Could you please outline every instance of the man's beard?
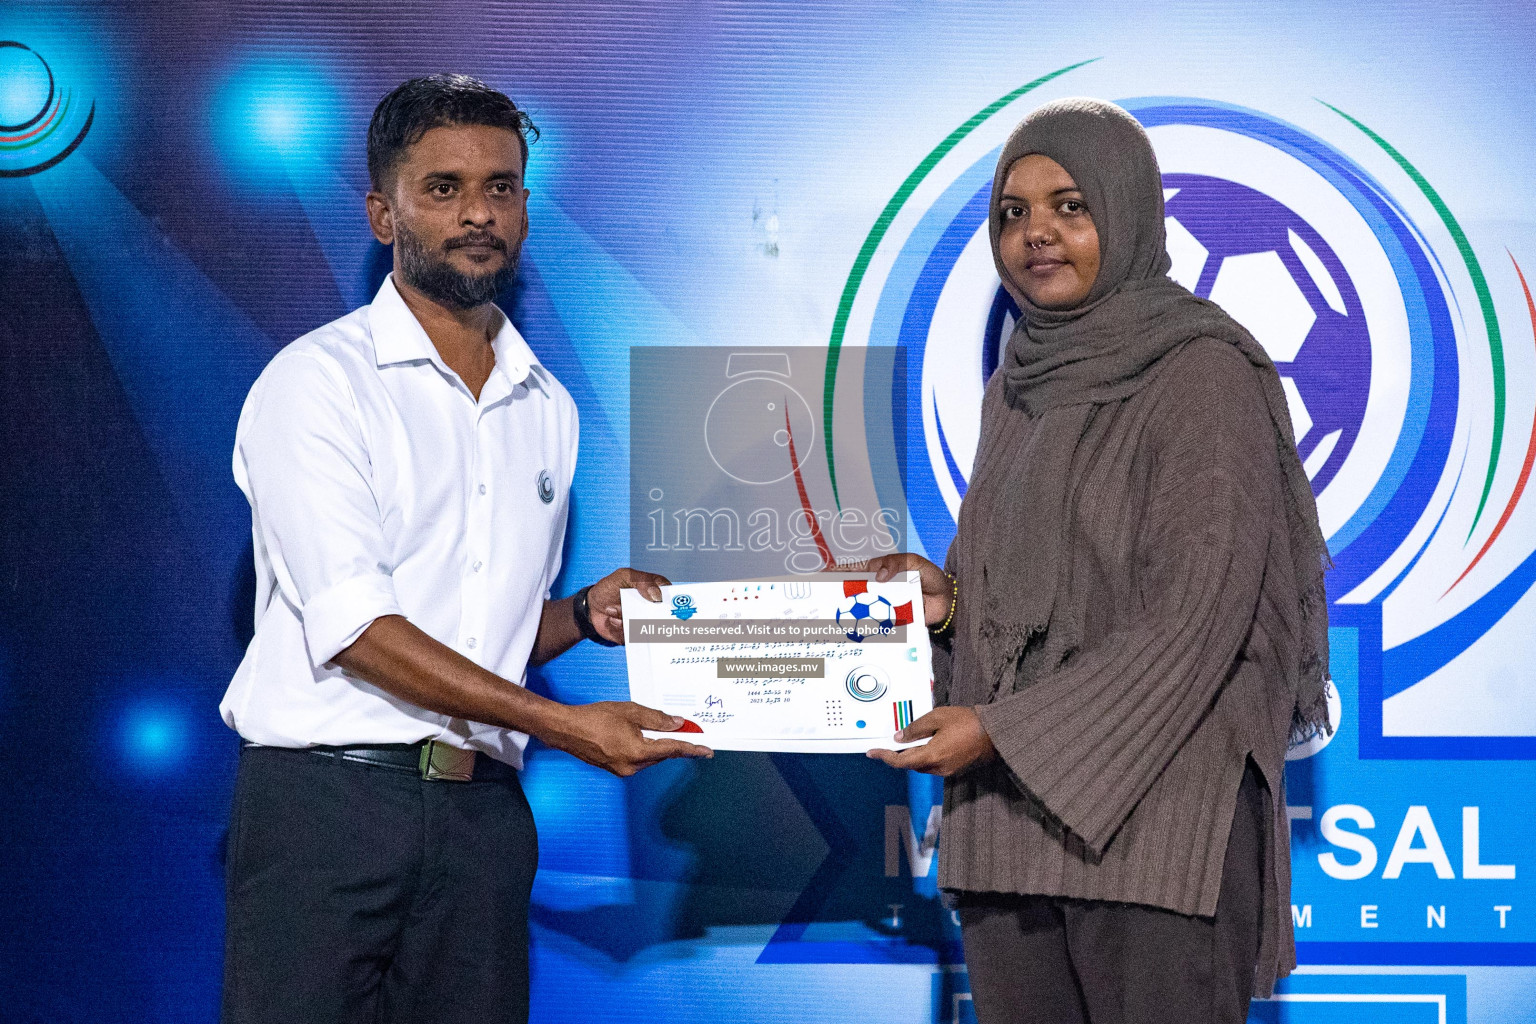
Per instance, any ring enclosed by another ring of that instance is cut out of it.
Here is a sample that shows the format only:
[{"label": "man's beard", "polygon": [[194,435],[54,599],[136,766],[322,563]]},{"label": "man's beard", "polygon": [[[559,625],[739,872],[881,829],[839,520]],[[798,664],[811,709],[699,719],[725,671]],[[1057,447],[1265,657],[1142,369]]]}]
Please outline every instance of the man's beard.
[{"label": "man's beard", "polygon": [[465,274],[451,266],[443,253],[432,249],[418,236],[397,223],[395,243],[399,250],[401,271],[405,282],[449,309],[465,310],[493,301],[500,291],[516,278],[520,254],[518,248],[510,248],[499,239],[482,233],[463,236],[445,243],[444,250],[453,247],[454,242],[489,241],[505,254],[504,263],[498,270],[483,274]]}]

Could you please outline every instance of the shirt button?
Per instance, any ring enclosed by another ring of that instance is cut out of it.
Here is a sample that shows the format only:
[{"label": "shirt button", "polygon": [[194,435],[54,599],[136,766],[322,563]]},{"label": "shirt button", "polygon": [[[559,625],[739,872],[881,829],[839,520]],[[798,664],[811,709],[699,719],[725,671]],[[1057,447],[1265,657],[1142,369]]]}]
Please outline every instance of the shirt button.
[{"label": "shirt button", "polygon": [[466,642],[467,647],[471,649],[475,649],[477,645],[477,640],[473,637],[469,637]]},{"label": "shirt button", "polygon": [[473,571],[477,573],[481,571],[483,565],[483,561],[478,560],[473,563]]},{"label": "shirt button", "polygon": [[485,495],[487,492],[487,486],[483,483],[479,485],[478,490],[481,495]]}]

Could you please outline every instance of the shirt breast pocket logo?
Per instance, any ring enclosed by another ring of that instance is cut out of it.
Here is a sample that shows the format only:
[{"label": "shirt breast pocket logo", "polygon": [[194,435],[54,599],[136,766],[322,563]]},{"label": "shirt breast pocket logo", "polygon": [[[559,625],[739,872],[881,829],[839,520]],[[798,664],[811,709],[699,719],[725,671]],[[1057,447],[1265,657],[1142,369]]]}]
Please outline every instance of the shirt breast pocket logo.
[{"label": "shirt breast pocket logo", "polygon": [[555,495],[555,486],[552,478],[548,470],[541,470],[538,474],[536,480],[536,490],[541,501],[545,504],[549,504],[553,502]]}]

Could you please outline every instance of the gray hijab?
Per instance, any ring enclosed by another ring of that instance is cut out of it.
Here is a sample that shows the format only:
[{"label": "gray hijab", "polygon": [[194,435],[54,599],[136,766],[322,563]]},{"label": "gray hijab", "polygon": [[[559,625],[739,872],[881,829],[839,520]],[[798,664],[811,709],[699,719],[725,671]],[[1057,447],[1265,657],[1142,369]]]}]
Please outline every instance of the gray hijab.
[{"label": "gray hijab", "polygon": [[[1242,352],[1260,376],[1284,479],[1288,530],[1299,593],[1300,664],[1293,734],[1305,736],[1326,727],[1327,621],[1323,573],[1328,557],[1308,479],[1297,454],[1284,392],[1272,362],[1251,335],[1219,308],[1168,279],[1161,175],[1149,139],[1130,113],[1108,102],[1079,98],[1056,101],[1034,111],[1017,127],[1004,147],[995,172],[989,226],[997,272],[1022,312],[984,404],[981,440],[951,559],[960,589],[957,645],[969,650],[954,668],[974,680],[973,702],[994,700],[1000,691],[1030,681],[1015,670],[1028,647],[1038,648],[1027,662],[1036,674],[1056,668],[1079,648],[1082,624],[1069,594],[1071,497],[1079,490],[1085,434],[1097,408],[1129,398],[1149,381],[1156,363],[1198,336],[1226,341]],[[1101,265],[1094,285],[1080,306],[1062,312],[1036,308],[1010,276],[997,251],[1001,224],[999,201],[1008,172],[1017,160],[1032,153],[1047,156],[1062,166],[1079,186],[1099,237]]]}]

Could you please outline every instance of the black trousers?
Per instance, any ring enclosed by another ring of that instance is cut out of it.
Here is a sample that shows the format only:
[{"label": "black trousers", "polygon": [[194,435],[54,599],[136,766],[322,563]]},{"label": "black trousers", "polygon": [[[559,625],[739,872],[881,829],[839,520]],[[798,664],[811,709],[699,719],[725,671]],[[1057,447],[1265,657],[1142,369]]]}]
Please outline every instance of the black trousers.
[{"label": "black trousers", "polygon": [[973,1002],[981,1024],[1242,1024],[1247,1019],[1259,947],[1264,869],[1264,837],[1268,827],[1268,793],[1251,762],[1243,779],[1223,867],[1222,886],[1214,918],[1193,917],[1146,906],[1041,896],[966,894],[959,899],[959,911]]},{"label": "black trousers", "polygon": [[528,906],[538,854],[530,806],[515,778],[461,783],[423,780],[415,775],[323,757],[304,751],[257,747],[241,751],[229,840],[223,1024],[426,1024],[467,1021],[524,1024],[528,1014]]}]

